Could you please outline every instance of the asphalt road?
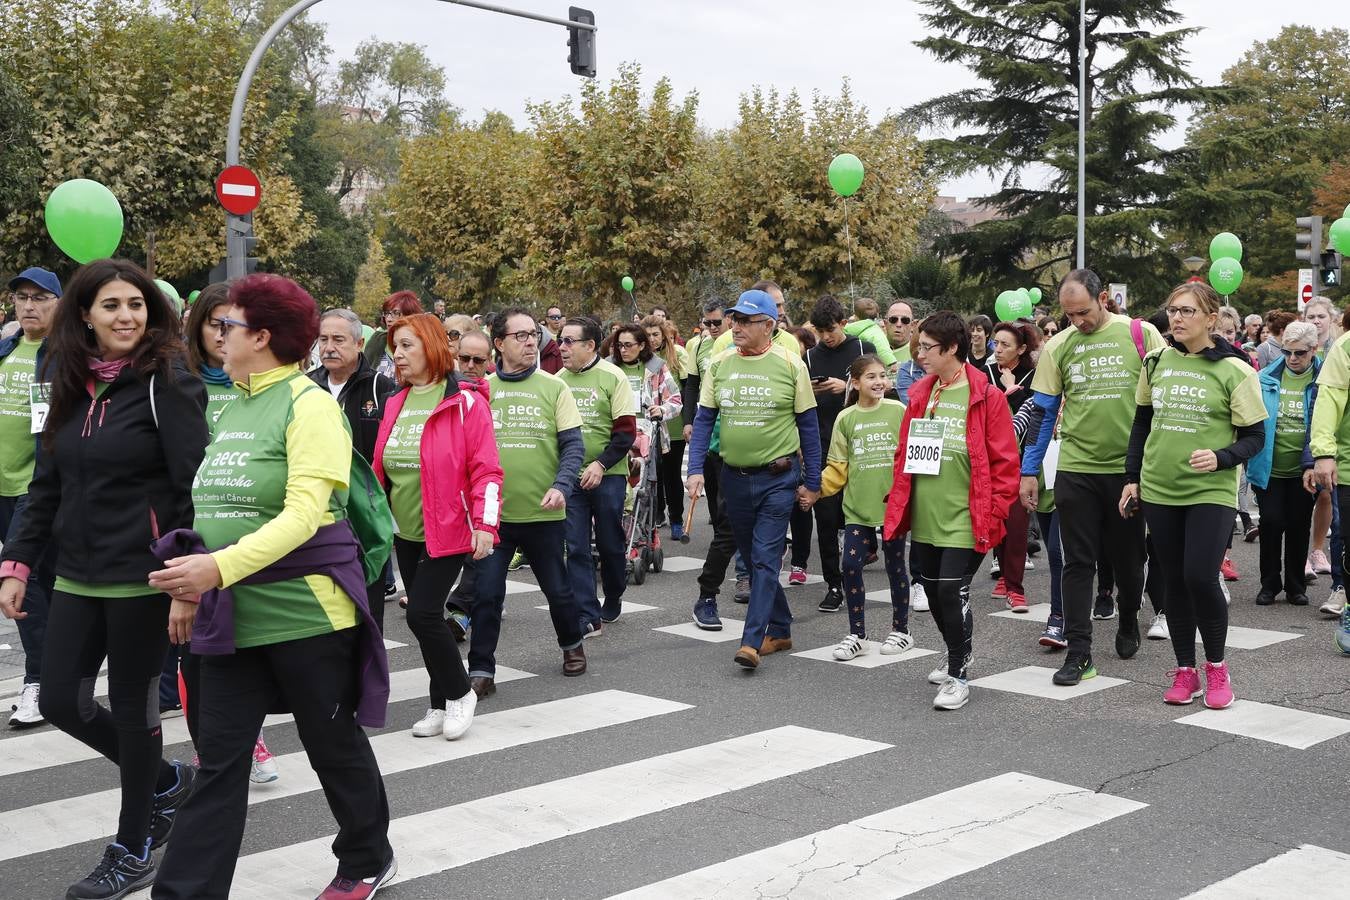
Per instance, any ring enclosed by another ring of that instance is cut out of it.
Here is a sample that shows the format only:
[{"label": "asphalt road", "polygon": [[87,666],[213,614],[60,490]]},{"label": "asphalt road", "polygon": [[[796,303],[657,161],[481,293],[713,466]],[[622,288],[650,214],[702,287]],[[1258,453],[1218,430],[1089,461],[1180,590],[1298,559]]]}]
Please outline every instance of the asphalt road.
[{"label": "asphalt road", "polygon": [[[1179,723],[1202,710],[1162,704],[1172,660],[1170,643],[1148,641],[1134,660],[1120,661],[1111,649],[1115,622],[1098,623],[1097,689],[1072,696],[1048,683],[1062,656],[1038,647],[1039,623],[998,616],[985,570],[978,575],[972,698],[959,712],[936,711],[926,676],[942,656],[923,656],[866,668],[786,654],[770,655],[753,674],[732,665],[739,629],[730,623],[720,644],[652,629],[691,622],[696,571],[665,571],[628,590],[627,600],[654,608],[629,612],[586,645],[591,667],[585,677],[565,679],[542,594],[525,590],[509,596],[498,664],[533,675],[501,684],[461,743],[413,739],[406,730],[423,712],[419,654],[395,606],[388,606],[391,669],[411,672],[376,744],[384,764],[402,875],[381,898],[599,898],[647,888],[643,896],[899,897],[1180,898],[1210,887],[1211,897],[1344,897],[1350,873],[1350,840],[1344,827],[1350,733],[1350,661],[1333,648],[1333,624],[1316,612],[1330,582],[1325,575],[1310,589],[1311,607],[1255,607],[1256,546],[1237,543],[1231,618],[1246,644],[1273,643],[1228,654],[1239,705]],[[42,729],[0,738],[0,897],[57,897],[95,863],[116,810],[116,771]],[[283,773],[276,785],[254,787],[235,896],[313,897],[332,876],[332,820],[303,763],[293,724],[281,722],[265,730]],[[831,646],[847,632],[845,614],[817,612],[823,584],[788,588],[795,616],[793,653]],[[1040,666],[1027,682],[1057,699],[982,686],[977,679]],[[703,523],[691,544],[668,546],[668,555],[701,564],[709,530]],[[911,627],[921,649],[942,646],[928,614],[916,613]],[[1044,554],[1027,582],[1030,603],[1049,599]],[[869,603],[869,631],[878,640],[889,626],[886,603]],[[868,590],[884,589],[884,574],[876,564],[868,569]],[[740,617],[727,582],[722,616]],[[187,758],[191,748],[178,742],[167,752]],[[532,587],[528,568],[510,579]]]}]

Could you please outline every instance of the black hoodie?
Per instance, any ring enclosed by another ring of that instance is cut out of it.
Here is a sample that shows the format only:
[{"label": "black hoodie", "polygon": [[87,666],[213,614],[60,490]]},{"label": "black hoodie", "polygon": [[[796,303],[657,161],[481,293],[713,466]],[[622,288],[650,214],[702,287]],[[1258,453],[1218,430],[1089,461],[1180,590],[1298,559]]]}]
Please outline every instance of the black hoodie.
[{"label": "black hoodie", "polygon": [[91,403],[80,403],[64,422],[50,422],[50,450],[39,454],[19,534],[5,544],[0,558],[33,566],[51,541],[57,544],[56,574],[69,580],[103,584],[146,583],[149,573],[163,566],[149,550],[151,540],[176,528],[193,527],[192,485],[208,440],[205,388],[178,360],[169,372],[149,379],[127,367]]}]

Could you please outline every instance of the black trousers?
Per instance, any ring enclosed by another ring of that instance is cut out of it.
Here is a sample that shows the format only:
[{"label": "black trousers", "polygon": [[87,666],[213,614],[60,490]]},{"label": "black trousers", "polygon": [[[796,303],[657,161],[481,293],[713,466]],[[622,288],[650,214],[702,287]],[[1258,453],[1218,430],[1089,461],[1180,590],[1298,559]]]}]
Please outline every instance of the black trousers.
[{"label": "black trousers", "polygon": [[[165,593],[126,598],[83,597],[57,590],[52,594],[42,659],[39,707],[46,720],[119,766],[121,797],[117,841],[138,855],[146,848],[154,793],[172,787],[176,780],[175,769],[162,759],[162,735],[159,717],[159,682],[168,646],[167,626],[170,598]],[[95,681],[105,657],[108,664],[108,708],[94,699]]]},{"label": "black trousers", "polygon": [[794,507],[791,523],[792,541],[792,566],[805,568],[809,559],[813,522],[813,516],[821,562],[822,576],[829,587],[838,587],[842,584],[839,532],[844,526],[842,506],[842,492],[834,495],[820,498],[810,510],[803,511],[798,507]]},{"label": "black trousers", "polygon": [[201,657],[200,772],[193,793],[178,813],[173,835],[162,860],[152,896],[161,900],[227,900],[245,829],[252,750],[266,713],[281,703],[293,713],[298,734],[340,829],[331,847],[338,860],[337,876],[357,880],[377,875],[393,853],[388,841],[389,809],[382,778],[367,736],[354,718],[358,688],[357,645],[359,626],[315,637],[237,650],[234,654]]},{"label": "black trousers", "polygon": [[1166,582],[1168,623],[1178,666],[1194,668],[1196,660],[1194,633],[1199,629],[1207,660],[1216,663],[1224,660],[1229,609],[1219,586],[1219,570],[1233,525],[1234,508],[1214,504],[1199,504],[1191,506],[1169,506],[1145,503],[1142,508],[1157,551],[1157,560]]},{"label": "black trousers", "polygon": [[657,511],[666,508],[669,522],[683,524],[685,493],[682,470],[686,443],[682,440],[672,440],[668,451],[661,454],[659,458],[659,477],[657,503]]},{"label": "black trousers", "polygon": [[1104,554],[1109,561],[1117,590],[1117,602],[1124,624],[1136,619],[1141,605],[1145,554],[1145,525],[1143,516],[1137,515],[1127,519],[1120,515],[1118,506],[1125,479],[1124,474],[1088,474],[1059,472],[1055,483],[1055,500],[1060,519],[1064,564],[1062,585],[1068,653],[1086,654],[1091,652],[1092,638],[1093,578],[1096,573],[1099,555]]},{"label": "black trousers", "polygon": [[1262,591],[1275,595],[1284,590],[1287,596],[1305,595],[1304,565],[1309,550],[1311,521],[1315,504],[1315,496],[1304,490],[1301,477],[1279,478],[1271,477],[1266,488],[1254,488],[1260,512],[1260,570]]},{"label": "black trousers", "polygon": [[721,484],[723,464],[719,455],[710,453],[706,457],[704,468],[705,499],[712,517],[713,536],[698,579],[700,598],[716,598],[726,577],[727,570],[736,551],[736,543],[721,491]]},{"label": "black trousers", "polygon": [[427,556],[425,543],[396,537],[394,545],[408,600],[406,616],[409,627],[418,642],[429,677],[429,708],[444,710],[448,700],[458,700],[470,692],[470,684],[458,646],[445,621],[445,597],[469,553],[436,558]]},{"label": "black trousers", "polygon": [[923,584],[930,603],[930,611],[947,647],[949,676],[965,680],[973,653],[973,619],[970,603],[970,585],[986,554],[963,548],[945,548],[914,541],[911,545],[911,567],[919,570],[918,580]]}]

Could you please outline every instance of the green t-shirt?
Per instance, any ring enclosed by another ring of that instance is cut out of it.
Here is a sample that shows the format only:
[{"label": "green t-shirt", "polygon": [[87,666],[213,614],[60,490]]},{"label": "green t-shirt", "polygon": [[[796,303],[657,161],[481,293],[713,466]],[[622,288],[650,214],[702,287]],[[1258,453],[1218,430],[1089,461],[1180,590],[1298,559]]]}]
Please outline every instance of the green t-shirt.
[{"label": "green t-shirt", "polygon": [[383,465],[390,484],[390,503],[398,536],[409,541],[425,541],[425,533],[421,485],[421,461],[420,446],[423,432],[430,415],[445,396],[445,383],[441,381],[423,386],[411,388],[391,431],[383,453]]},{"label": "green t-shirt", "polygon": [[911,475],[911,531],[914,541],[945,548],[974,548],[974,538],[970,507],[971,468],[966,441],[966,426],[969,412],[970,388],[968,380],[939,393],[928,418],[945,421],[941,467],[937,475]]},{"label": "green t-shirt", "polygon": [[[194,527],[210,550],[219,550],[256,532],[280,515],[285,506],[288,479],[295,474],[318,477],[336,483],[320,525],[344,519],[352,448],[346,418],[331,396],[293,365],[252,376],[253,394],[243,394],[223,409],[193,485]],[[316,574],[263,585],[233,584],[235,643],[239,648],[261,646],[315,636],[355,626],[358,620],[355,604],[331,578]]]},{"label": "green t-shirt", "polygon": [[772,343],[767,351],[755,356],[743,356],[735,348],[714,356],[708,376],[701,384],[700,405],[719,410],[721,456],[727,464],[738,467],[755,467],[765,465],[777,458],[795,455],[801,447],[795,415],[815,408],[816,404],[807,369],[799,355]]},{"label": "green t-shirt", "polygon": [[207,395],[206,418],[209,431],[213,431],[226,405],[241,395],[242,391],[234,384],[225,385],[205,383]]},{"label": "green t-shirt", "polygon": [[[582,421],[582,432],[585,449],[583,469],[595,461],[611,440],[614,422],[623,416],[637,416],[637,402],[625,373],[608,360],[598,357],[594,364],[580,373],[563,368],[558,374],[570,391]],[[606,475],[627,475],[627,460],[624,456],[605,471]]]},{"label": "green t-shirt", "polygon": [[[1131,333],[1130,317],[1114,313],[1106,324],[1088,335],[1071,326],[1055,335],[1043,348],[1031,386],[1036,392],[1063,397],[1062,441],[1057,471],[1091,474],[1123,474],[1129,436],[1134,416],[1134,392],[1140,378],[1140,355]],[[1163,342],[1155,328],[1147,322],[1141,324],[1146,352],[1162,348]]]},{"label": "green t-shirt", "polygon": [[[1349,332],[1336,340],[1326,355],[1318,377],[1318,386],[1346,391],[1350,389],[1350,337]],[[1338,483],[1342,485],[1350,485],[1350,406],[1348,404],[1336,429],[1336,456]]]},{"label": "green t-shirt", "polygon": [[566,510],[549,511],[539,507],[544,495],[552,486],[558,474],[559,452],[557,436],[561,431],[582,427],[582,420],[571,392],[559,377],[537,369],[523,380],[505,380],[495,373],[488,377],[493,420],[504,479],[502,521],[514,523],[563,521]]},{"label": "green t-shirt", "polygon": [[645,363],[638,362],[630,364],[615,365],[626,378],[631,393],[635,400],[635,404],[644,414],[646,409],[642,409],[643,388],[649,373]]},{"label": "green t-shirt", "polygon": [[836,420],[827,456],[828,461],[846,462],[848,478],[843,494],[842,504],[845,523],[876,527],[884,524],[886,500],[893,482],[894,461],[900,427],[906,407],[897,400],[883,398],[877,406],[865,410],[859,405],[845,407]]},{"label": "green t-shirt", "polygon": [[26,494],[33,475],[35,452],[35,437],[33,433],[30,403],[30,385],[35,381],[37,352],[42,342],[21,337],[17,345],[0,363],[0,497],[18,497]]},{"label": "green t-shirt", "polygon": [[907,342],[901,346],[891,349],[898,364],[903,364],[912,360],[912,356],[909,343]]},{"label": "green t-shirt", "polygon": [[1145,445],[1140,490],[1144,502],[1173,506],[1212,504],[1236,508],[1239,470],[1234,468],[1203,473],[1192,468],[1188,460],[1196,449],[1222,450],[1234,442],[1236,428],[1262,422],[1268,417],[1254,368],[1233,356],[1213,361],[1197,354],[1186,354],[1170,346],[1150,354],[1140,375],[1135,400],[1138,405],[1152,404],[1153,423]]},{"label": "green t-shirt", "polygon": [[1283,372],[1280,387],[1278,412],[1275,427],[1271,477],[1292,478],[1301,476],[1303,451],[1307,434],[1307,422],[1305,410],[1305,392],[1314,374],[1311,365],[1303,374],[1294,374],[1286,367]]}]

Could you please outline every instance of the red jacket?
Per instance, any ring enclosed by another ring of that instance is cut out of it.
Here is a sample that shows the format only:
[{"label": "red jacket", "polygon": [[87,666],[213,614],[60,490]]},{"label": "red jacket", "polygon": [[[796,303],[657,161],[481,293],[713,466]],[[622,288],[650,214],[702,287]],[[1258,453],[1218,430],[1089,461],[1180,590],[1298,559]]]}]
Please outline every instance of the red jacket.
[{"label": "red jacket", "polygon": [[[987,553],[1004,539],[1006,518],[1019,490],[1019,456],[1010,413],[1002,392],[990,384],[988,377],[967,363],[964,370],[970,385],[970,404],[966,427],[966,439],[971,468],[970,501],[972,528],[976,552]],[[883,534],[887,540],[909,533],[911,525],[911,476],[904,473],[904,457],[910,423],[914,417],[923,415],[936,382],[936,376],[927,375],[914,384],[909,393],[909,402],[901,425],[895,458],[893,487],[888,497]]]},{"label": "red jacket", "polygon": [[[472,530],[490,533],[496,541],[501,509],[503,474],[499,459],[489,401],[474,382],[457,382],[453,376],[448,377],[445,397],[429,416],[420,444],[421,488],[427,552],[432,558],[472,552]],[[410,390],[405,387],[387,401],[379,428],[372,467],[381,485],[388,489],[383,460],[385,446]]]}]

